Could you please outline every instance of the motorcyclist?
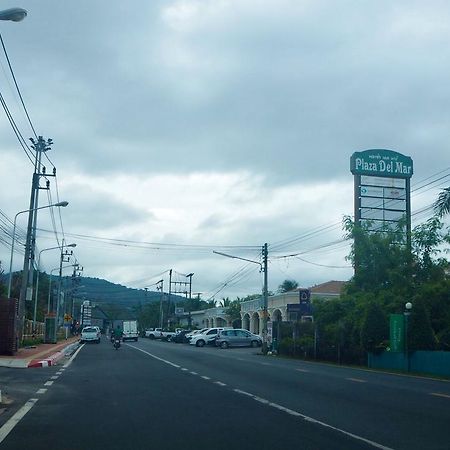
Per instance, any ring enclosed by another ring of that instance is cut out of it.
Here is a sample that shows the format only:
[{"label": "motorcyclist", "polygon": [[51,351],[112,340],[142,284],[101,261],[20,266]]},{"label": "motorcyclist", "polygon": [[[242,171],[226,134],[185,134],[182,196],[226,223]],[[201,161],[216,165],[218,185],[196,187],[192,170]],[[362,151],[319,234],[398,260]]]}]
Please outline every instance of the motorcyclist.
[{"label": "motorcyclist", "polygon": [[119,325],[117,325],[113,332],[114,339],[122,340],[121,339],[123,335],[123,332]]}]

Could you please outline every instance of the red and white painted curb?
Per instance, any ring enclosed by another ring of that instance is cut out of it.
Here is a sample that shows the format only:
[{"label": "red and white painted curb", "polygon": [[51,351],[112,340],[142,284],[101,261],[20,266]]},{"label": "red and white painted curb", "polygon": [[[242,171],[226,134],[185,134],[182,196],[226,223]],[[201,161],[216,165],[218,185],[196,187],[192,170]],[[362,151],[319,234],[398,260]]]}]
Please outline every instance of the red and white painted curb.
[{"label": "red and white painted curb", "polygon": [[64,352],[60,351],[46,358],[41,360],[37,359],[38,360],[33,360],[28,364],[28,368],[35,367],[47,367],[53,365],[54,365],[64,356]]},{"label": "red and white painted curb", "polygon": [[46,367],[54,365],[61,359],[66,355],[67,351],[70,347],[74,347],[79,345],[78,341],[69,345],[60,351],[59,351],[48,357],[43,359],[37,359],[33,360],[29,363],[27,367],[29,368],[40,367]]}]

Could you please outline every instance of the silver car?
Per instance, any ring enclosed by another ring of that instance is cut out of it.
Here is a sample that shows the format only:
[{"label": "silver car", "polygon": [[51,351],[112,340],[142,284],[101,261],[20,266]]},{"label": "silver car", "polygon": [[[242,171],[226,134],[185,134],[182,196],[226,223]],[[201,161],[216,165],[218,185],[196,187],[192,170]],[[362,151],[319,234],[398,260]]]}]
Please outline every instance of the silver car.
[{"label": "silver car", "polygon": [[242,347],[246,346],[253,347],[257,347],[262,345],[262,340],[260,336],[249,332],[248,330],[242,329],[228,329],[219,331],[218,335],[216,339],[216,346],[223,348],[234,347]]}]

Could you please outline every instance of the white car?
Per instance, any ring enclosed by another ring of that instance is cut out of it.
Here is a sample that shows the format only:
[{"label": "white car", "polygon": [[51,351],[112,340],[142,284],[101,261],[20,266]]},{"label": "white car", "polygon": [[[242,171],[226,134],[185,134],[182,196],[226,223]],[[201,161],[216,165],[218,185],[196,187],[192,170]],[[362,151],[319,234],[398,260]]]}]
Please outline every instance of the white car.
[{"label": "white car", "polygon": [[195,335],[204,333],[204,332],[208,330],[210,328],[202,328],[204,329],[196,330],[195,330],[187,334],[186,335],[185,337],[189,340]]},{"label": "white car", "polygon": [[99,327],[95,326],[87,326],[82,329],[81,336],[81,340],[80,338],[81,343],[89,342],[93,342],[100,343],[100,337],[101,335]]},{"label": "white car", "polygon": [[192,336],[189,342],[190,345],[195,345],[198,347],[202,347],[206,345],[211,345],[215,344],[215,340],[217,336],[219,331],[226,329],[222,327],[223,328],[210,328],[203,332]]}]

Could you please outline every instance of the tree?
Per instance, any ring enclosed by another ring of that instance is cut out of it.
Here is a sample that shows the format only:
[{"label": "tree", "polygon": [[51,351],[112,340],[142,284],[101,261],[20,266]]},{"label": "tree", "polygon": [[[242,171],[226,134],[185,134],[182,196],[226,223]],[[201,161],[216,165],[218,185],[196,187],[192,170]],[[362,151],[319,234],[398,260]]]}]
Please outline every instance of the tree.
[{"label": "tree", "polygon": [[446,187],[448,188],[443,189],[439,195],[438,198],[434,204],[434,208],[438,217],[442,217],[445,215],[450,213],[450,187]]},{"label": "tree", "polygon": [[278,290],[279,293],[283,293],[291,291],[297,288],[299,283],[294,280],[290,279],[286,279],[279,285]]},{"label": "tree", "polygon": [[369,352],[374,352],[382,346],[383,341],[387,339],[389,334],[389,328],[387,318],[379,303],[372,301],[367,305],[366,311],[361,328],[361,343],[364,349]]},{"label": "tree", "polygon": [[410,351],[423,350],[434,350],[436,346],[436,339],[431,325],[429,316],[423,302],[419,301],[413,303],[413,308],[408,320],[408,348]]},{"label": "tree", "polygon": [[241,313],[240,315],[241,307],[240,300],[238,297],[236,300],[230,301],[226,310],[226,314],[228,318],[235,328],[240,328],[241,324]]}]

